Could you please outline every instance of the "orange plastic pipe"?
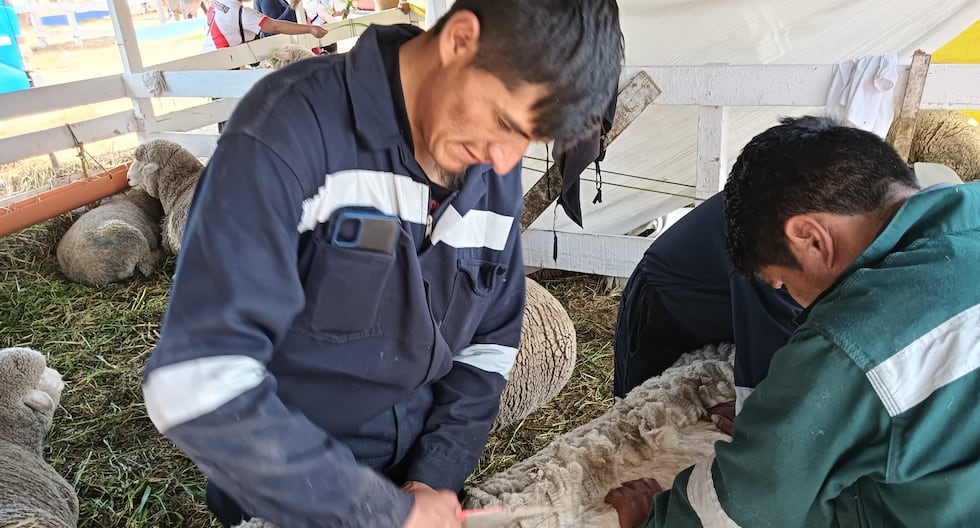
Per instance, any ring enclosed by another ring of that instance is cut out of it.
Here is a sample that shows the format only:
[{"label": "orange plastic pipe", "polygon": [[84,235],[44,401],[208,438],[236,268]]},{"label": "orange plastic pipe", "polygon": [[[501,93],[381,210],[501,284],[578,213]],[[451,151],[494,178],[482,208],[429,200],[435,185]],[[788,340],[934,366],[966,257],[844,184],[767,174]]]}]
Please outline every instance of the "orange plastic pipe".
[{"label": "orange plastic pipe", "polygon": [[0,236],[4,236],[122,191],[129,187],[127,177],[129,163],[93,175],[86,179],[76,181],[11,203],[0,207]]}]

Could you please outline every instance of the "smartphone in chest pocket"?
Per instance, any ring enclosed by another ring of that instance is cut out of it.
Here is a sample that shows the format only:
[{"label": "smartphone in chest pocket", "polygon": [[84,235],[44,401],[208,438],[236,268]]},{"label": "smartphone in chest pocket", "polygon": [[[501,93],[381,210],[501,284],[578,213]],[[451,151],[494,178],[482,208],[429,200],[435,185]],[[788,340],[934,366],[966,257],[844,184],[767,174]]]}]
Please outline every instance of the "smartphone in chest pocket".
[{"label": "smartphone in chest pocket", "polygon": [[401,221],[398,217],[384,214],[376,210],[353,208],[342,208],[334,212],[329,223],[328,234],[328,244],[338,247],[349,248],[388,254],[393,254],[401,234]]}]

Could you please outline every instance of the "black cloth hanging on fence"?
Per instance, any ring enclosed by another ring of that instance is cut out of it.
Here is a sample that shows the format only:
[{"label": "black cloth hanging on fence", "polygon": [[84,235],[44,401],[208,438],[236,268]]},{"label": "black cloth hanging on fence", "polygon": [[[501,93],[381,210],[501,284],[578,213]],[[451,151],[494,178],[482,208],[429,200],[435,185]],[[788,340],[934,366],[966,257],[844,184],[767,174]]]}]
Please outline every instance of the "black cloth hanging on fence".
[{"label": "black cloth hanging on fence", "polygon": [[[555,161],[562,176],[562,189],[557,203],[562,206],[567,216],[581,227],[583,226],[580,193],[580,176],[585,169],[594,163],[598,172],[598,163],[604,159],[605,150],[602,146],[608,133],[612,126],[617,104],[617,97],[615,94],[607,107],[603,119],[601,128],[592,135],[576,142],[556,143],[555,148]],[[597,182],[597,201],[601,202],[601,186]]]}]

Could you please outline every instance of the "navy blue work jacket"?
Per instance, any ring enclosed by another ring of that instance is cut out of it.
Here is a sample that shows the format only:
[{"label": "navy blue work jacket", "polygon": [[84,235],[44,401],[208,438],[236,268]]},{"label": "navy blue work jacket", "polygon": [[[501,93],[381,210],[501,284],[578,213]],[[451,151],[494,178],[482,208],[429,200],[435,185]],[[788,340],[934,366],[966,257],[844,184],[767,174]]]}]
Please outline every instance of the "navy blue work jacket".
[{"label": "navy blue work jacket", "polygon": [[[320,526],[398,527],[407,518],[413,500],[382,474],[395,461],[404,468],[403,480],[418,480],[437,488],[460,489],[481,453],[519,343],[525,293],[518,221],[523,202],[519,166],[500,176],[488,166],[470,166],[463,185],[430,214],[429,184],[399,128],[382,52],[420,33],[412,26],[370,27],[348,55],[306,59],[263,78],[240,102],[198,184],[161,333],[143,376],[147,409],[156,426],[248,513],[293,528]],[[397,237],[392,248],[361,247],[349,233],[336,238],[339,215],[351,212],[382,216],[397,223]],[[363,431],[367,423],[376,432],[388,428],[394,444],[385,460],[370,459],[377,449]]]}]

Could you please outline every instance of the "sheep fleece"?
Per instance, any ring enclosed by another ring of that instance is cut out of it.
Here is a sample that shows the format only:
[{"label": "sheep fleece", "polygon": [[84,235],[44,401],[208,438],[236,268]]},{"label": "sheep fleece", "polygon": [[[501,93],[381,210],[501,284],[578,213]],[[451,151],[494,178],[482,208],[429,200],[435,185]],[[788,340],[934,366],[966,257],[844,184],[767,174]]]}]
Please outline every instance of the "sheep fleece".
[{"label": "sheep fleece", "polygon": [[[75,528],[78,517],[78,502],[74,488],[43,459],[42,440],[50,429],[54,411],[59,401],[63,385],[60,375],[52,369],[46,369],[44,357],[36,351],[22,348],[0,349],[0,393],[5,401],[0,402],[0,528]],[[47,394],[50,407],[44,410],[35,410],[27,403],[28,391],[39,391]]]},{"label": "sheep fleece", "polygon": [[968,116],[959,112],[950,110],[921,110],[916,114],[915,129],[909,159],[910,163],[919,162],[940,163],[953,169],[962,180],[967,182],[980,180],[980,127],[970,125]]},{"label": "sheep fleece", "polygon": [[731,363],[732,345],[709,347],[681,358],[676,365],[633,390],[602,416],[558,438],[535,455],[469,489],[466,507],[484,507],[503,504],[555,506],[556,512],[550,515],[522,521],[517,525],[523,528],[561,528],[570,527],[619,528],[618,519],[614,510],[603,502],[605,494],[625,481],[643,477],[653,477],[668,488],[678,472],[711,454],[716,440],[731,440],[710,422],[702,421],[711,406],[734,400]]},{"label": "sheep fleece", "polygon": [[102,205],[83,214],[68,230],[57,245],[57,257],[62,272],[69,280],[95,287],[99,287],[131,277],[137,269],[146,276],[153,273],[161,256],[159,222],[162,212],[160,204],[141,189],[133,189],[124,194],[115,196]]},{"label": "sheep fleece", "polygon": [[573,372],[576,359],[576,337],[574,325],[561,303],[544,288],[528,277],[526,283],[526,301],[519,350],[507,384],[501,394],[499,411],[491,431],[495,431],[521,420],[555,397],[567,383]]}]

